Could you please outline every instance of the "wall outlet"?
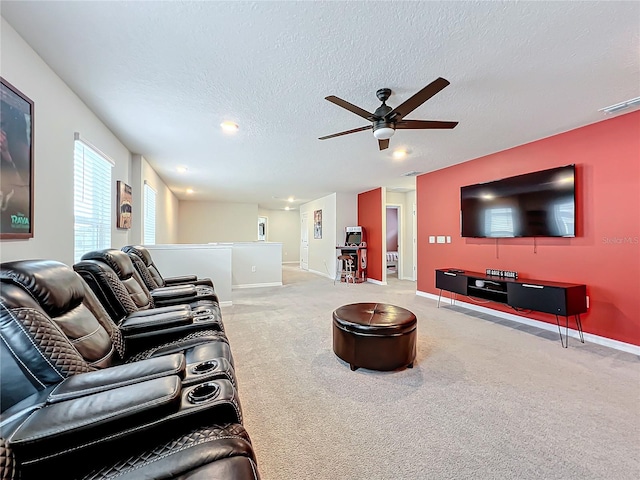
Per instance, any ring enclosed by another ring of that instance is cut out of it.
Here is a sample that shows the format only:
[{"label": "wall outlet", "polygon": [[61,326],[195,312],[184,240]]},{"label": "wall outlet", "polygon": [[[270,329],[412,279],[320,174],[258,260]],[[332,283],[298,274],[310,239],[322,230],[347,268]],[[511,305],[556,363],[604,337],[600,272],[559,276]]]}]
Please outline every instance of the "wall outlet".
[{"label": "wall outlet", "polygon": [[251,269],[251,271],[255,273],[256,271],[256,266],[252,266]]},{"label": "wall outlet", "polygon": [[586,296],[586,306],[588,310],[590,306],[590,300],[589,296]]},{"label": "wall outlet", "polygon": [[437,243],[442,244],[446,243],[445,242],[445,236],[439,236],[441,235],[437,236]]},{"label": "wall outlet", "polygon": [[451,236],[446,236],[446,243],[451,243]]}]

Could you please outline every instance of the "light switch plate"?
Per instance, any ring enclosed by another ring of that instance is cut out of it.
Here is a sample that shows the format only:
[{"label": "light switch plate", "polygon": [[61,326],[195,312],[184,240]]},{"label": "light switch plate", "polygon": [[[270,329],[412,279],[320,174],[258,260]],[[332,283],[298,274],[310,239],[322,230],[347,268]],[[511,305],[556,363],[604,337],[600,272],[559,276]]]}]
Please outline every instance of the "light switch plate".
[{"label": "light switch plate", "polygon": [[446,243],[451,243],[451,236],[446,236]]},{"label": "light switch plate", "polygon": [[435,243],[435,236],[429,236],[429,243]]},{"label": "light switch plate", "polygon": [[445,236],[439,236],[441,235],[437,236],[437,243],[442,244],[446,243],[445,242]]}]

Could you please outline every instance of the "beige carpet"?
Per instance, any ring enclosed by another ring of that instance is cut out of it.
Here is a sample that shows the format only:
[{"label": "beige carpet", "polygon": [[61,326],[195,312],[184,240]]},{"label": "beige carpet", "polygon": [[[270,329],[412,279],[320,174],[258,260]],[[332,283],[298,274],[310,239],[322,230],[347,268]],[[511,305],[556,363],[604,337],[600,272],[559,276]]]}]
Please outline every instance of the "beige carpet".
[{"label": "beige carpet", "polygon": [[[333,284],[332,280],[285,265],[283,272],[284,287],[233,290],[233,306],[223,308],[223,318],[233,350],[246,427],[252,438],[263,480],[277,480],[554,479],[580,479],[635,480],[640,478],[640,360],[635,356],[571,339],[568,350],[561,348],[557,334],[474,313],[469,314],[415,295],[415,283],[393,279],[388,286]],[[418,316],[418,351],[415,368],[395,372],[353,371],[332,352],[331,312],[340,305],[357,302],[387,302],[408,308]]]}]

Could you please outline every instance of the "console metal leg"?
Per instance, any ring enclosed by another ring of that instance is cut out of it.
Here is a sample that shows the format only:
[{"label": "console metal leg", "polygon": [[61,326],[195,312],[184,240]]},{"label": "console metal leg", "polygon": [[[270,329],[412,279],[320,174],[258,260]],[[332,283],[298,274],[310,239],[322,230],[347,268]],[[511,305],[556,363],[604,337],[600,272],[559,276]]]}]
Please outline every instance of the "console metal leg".
[{"label": "console metal leg", "polygon": [[563,348],[568,348],[568,316],[564,318],[566,318],[566,323],[565,327],[566,331],[565,335],[565,339],[563,339],[563,335],[562,334],[558,316],[556,313],[556,319],[558,327],[561,344]]},{"label": "console metal leg", "polygon": [[442,295],[442,289],[440,289],[440,291],[437,304],[437,308],[439,308],[440,304],[440,302]]},{"label": "console metal leg", "polygon": [[580,314],[576,314],[575,317],[576,323],[580,337],[581,344],[582,343],[584,343],[583,331],[582,328]]}]

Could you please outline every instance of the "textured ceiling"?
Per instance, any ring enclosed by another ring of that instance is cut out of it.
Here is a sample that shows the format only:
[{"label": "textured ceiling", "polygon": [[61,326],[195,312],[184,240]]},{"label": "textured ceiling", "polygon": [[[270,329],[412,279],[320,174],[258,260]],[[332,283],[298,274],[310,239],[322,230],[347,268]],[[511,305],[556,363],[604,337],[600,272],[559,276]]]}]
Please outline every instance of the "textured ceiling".
[{"label": "textured ceiling", "polygon": [[[414,179],[400,176],[407,171],[427,172],[606,119],[597,109],[640,95],[640,2],[192,2],[2,1],[1,14],[44,60],[132,151],[145,157],[180,199],[252,202],[266,208],[283,208],[289,195],[297,199],[295,205],[334,192],[359,192],[380,186],[403,189],[414,187]],[[394,90],[388,103],[393,108],[441,75],[452,84],[406,117],[412,119],[460,121],[454,130],[397,131],[389,149],[380,152],[370,130],[321,141],[317,137],[366,125],[367,121],[323,99],[333,94],[372,112],[379,104],[374,92],[383,86]],[[236,121],[241,127],[235,136],[224,135],[218,126],[224,120]],[[410,152],[403,161],[393,160],[391,153],[401,146]],[[176,173],[178,164],[188,166],[187,174]],[[184,192],[189,186],[196,192],[189,196]]]}]

